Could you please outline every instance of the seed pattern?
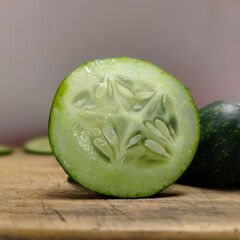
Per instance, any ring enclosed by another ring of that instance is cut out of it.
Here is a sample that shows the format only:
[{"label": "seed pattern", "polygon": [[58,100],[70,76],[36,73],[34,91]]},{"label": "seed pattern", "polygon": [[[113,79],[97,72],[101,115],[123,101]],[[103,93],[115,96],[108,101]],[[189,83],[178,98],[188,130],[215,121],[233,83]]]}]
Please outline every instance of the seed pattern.
[{"label": "seed pattern", "polygon": [[145,124],[146,128],[150,131],[155,135],[160,138],[163,138],[163,134],[150,122],[147,121]]},{"label": "seed pattern", "polygon": [[167,157],[169,156],[165,148],[161,145],[155,141],[148,139],[145,142],[145,146],[151,150],[152,151],[160,155],[166,156]]},{"label": "seed pattern", "polygon": [[103,154],[110,159],[114,158],[113,157],[113,152],[111,148],[107,142],[104,138],[95,138],[93,142],[94,145],[97,149],[98,150]]},{"label": "seed pattern", "polygon": [[86,99],[84,98],[77,101],[77,102],[73,104],[75,107],[79,108],[83,106],[86,102]]},{"label": "seed pattern", "polygon": [[138,100],[143,100],[151,98],[155,93],[155,91],[141,91],[135,94],[135,98]]},{"label": "seed pattern", "polygon": [[166,96],[165,92],[162,96],[162,104],[164,108],[166,108],[167,98],[166,100]]},{"label": "seed pattern", "polygon": [[165,123],[158,119],[156,119],[155,122],[155,124],[158,130],[167,138],[171,140],[172,140],[168,127],[165,125]]},{"label": "seed pattern", "polygon": [[117,84],[117,87],[120,92],[126,97],[131,99],[132,98],[134,97],[133,93],[129,90],[123,86],[119,84]]},{"label": "seed pattern", "polygon": [[[148,154],[155,154],[154,158],[158,159],[162,157],[171,158],[171,154],[169,154],[170,141],[173,141],[176,134],[176,130],[175,126],[177,122],[172,110],[174,106],[170,98],[164,93],[161,95],[155,90],[134,91],[134,84],[130,84],[124,80],[113,82],[111,78],[106,75],[102,81],[98,83],[95,92],[85,90],[77,95],[72,102],[72,105],[77,108],[81,108],[84,106],[84,112],[80,110],[82,116],[88,115],[97,121],[97,129],[96,133],[92,134],[93,139],[92,144],[96,150],[112,162],[114,162],[124,154],[132,151],[129,149],[135,146],[141,146],[148,149]],[[117,114],[122,111],[135,121],[134,117],[139,113],[139,120],[145,117],[144,125],[141,124],[131,128],[126,125],[126,129],[135,129],[135,135],[128,130],[129,138],[122,137],[122,133],[118,136],[117,132],[114,128],[118,122],[114,123],[113,119],[117,119],[119,115]],[[154,120],[155,112],[158,116],[163,114],[164,118],[164,121],[158,118]],[[125,139],[123,145],[120,144],[120,139]],[[131,115],[131,111],[135,111],[135,115]],[[111,119],[111,124],[107,122]],[[95,97],[98,101],[94,101]],[[126,161],[121,159],[120,161]]]},{"label": "seed pattern", "polygon": [[173,103],[168,96],[164,93],[162,96],[161,105],[162,103],[162,108],[163,112],[169,111],[169,110],[173,109],[174,105]]},{"label": "seed pattern", "polygon": [[137,111],[143,108],[143,106],[139,104],[135,104],[133,107],[134,110]]},{"label": "seed pattern", "polygon": [[129,148],[138,143],[141,138],[141,134],[137,134],[137,135],[130,139],[129,143],[127,144],[126,148]]},{"label": "seed pattern", "polygon": [[100,98],[104,97],[105,93],[106,95],[107,89],[107,83],[101,83],[97,89],[96,94],[96,98]]},{"label": "seed pattern", "polygon": [[153,112],[156,107],[157,106],[153,103],[151,104],[150,105],[148,109],[149,114],[150,113]]},{"label": "seed pattern", "polygon": [[173,137],[175,135],[175,131],[171,125],[169,125],[169,130]]},{"label": "seed pattern", "polygon": [[110,97],[111,96],[113,95],[113,90],[111,82],[109,77],[106,75],[104,78],[104,82],[107,86],[107,90]]},{"label": "seed pattern", "polygon": [[106,125],[104,126],[103,126],[102,130],[105,137],[110,144],[115,148],[119,147],[118,146],[118,139],[117,135],[115,131],[111,126]]}]

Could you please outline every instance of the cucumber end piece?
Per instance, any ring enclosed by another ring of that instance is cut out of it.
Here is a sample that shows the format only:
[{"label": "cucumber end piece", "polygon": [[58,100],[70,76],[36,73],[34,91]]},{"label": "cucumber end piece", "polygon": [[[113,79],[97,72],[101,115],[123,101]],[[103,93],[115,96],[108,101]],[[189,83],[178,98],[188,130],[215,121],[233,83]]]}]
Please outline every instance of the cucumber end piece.
[{"label": "cucumber end piece", "polygon": [[39,138],[35,138],[28,141],[24,144],[24,148],[25,152],[31,153],[34,154],[49,155],[53,154],[52,151],[51,146],[50,146],[48,137],[37,137]]},{"label": "cucumber end piece", "polygon": [[8,155],[12,153],[13,153],[13,149],[9,146],[4,145],[0,145],[0,156]]}]

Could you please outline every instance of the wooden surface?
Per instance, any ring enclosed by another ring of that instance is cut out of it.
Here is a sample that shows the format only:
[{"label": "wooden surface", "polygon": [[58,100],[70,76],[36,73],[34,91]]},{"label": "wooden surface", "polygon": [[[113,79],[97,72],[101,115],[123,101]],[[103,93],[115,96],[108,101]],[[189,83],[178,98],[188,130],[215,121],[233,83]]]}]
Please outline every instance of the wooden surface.
[{"label": "wooden surface", "polygon": [[76,184],[67,183],[67,177],[53,156],[42,156],[23,153],[21,150],[16,150],[14,154],[0,158],[0,239],[128,239],[220,239],[229,240],[233,239],[240,240],[240,190],[218,190],[197,188],[175,184],[151,198],[137,199],[120,199],[105,197],[89,191]]}]

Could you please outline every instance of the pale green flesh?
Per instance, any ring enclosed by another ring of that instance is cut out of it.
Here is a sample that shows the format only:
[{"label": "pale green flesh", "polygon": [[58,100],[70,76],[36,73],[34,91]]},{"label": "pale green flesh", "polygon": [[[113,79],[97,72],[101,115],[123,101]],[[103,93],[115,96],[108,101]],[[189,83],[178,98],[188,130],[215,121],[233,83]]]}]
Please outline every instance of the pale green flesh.
[{"label": "pale green flesh", "polygon": [[12,152],[12,148],[8,146],[2,145],[0,145],[0,157],[2,155],[6,155],[11,153]]},{"label": "pale green flesh", "polygon": [[67,173],[75,180],[91,190],[109,195],[121,197],[142,197],[151,195],[173,183],[184,171],[190,163],[195,153],[199,137],[199,123],[197,111],[191,96],[184,86],[175,79],[154,65],[140,60],[125,58],[118,58],[93,61],[85,64],[74,71],[63,81],[55,97],[52,107],[49,125],[49,135],[54,154]]},{"label": "pale green flesh", "polygon": [[32,153],[39,154],[52,154],[52,151],[49,142],[48,137],[39,137],[41,138],[37,138],[27,141],[24,146],[25,151]]}]

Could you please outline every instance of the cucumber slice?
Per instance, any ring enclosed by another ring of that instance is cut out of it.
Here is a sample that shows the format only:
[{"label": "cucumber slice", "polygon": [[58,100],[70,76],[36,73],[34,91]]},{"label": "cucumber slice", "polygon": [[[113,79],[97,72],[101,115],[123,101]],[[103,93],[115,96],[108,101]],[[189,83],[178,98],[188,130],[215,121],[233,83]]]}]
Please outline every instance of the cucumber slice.
[{"label": "cucumber slice", "polygon": [[0,156],[6,155],[12,153],[13,151],[11,147],[3,145],[0,145]]},{"label": "cucumber slice", "polygon": [[36,138],[28,141],[28,142],[25,143],[24,148],[26,152],[37,154],[52,154],[52,151],[49,142],[48,137],[39,137],[41,138]]},{"label": "cucumber slice", "polygon": [[189,92],[180,82],[156,66],[148,62],[129,58],[114,58],[108,59],[91,61],[81,66],[71,73],[61,84],[54,98],[49,119],[49,139],[54,153],[57,159],[66,172],[76,181],[90,190],[112,196],[132,198],[150,196],[165,188],[177,180],[189,165],[195,153],[199,139],[199,121],[197,109]]}]

